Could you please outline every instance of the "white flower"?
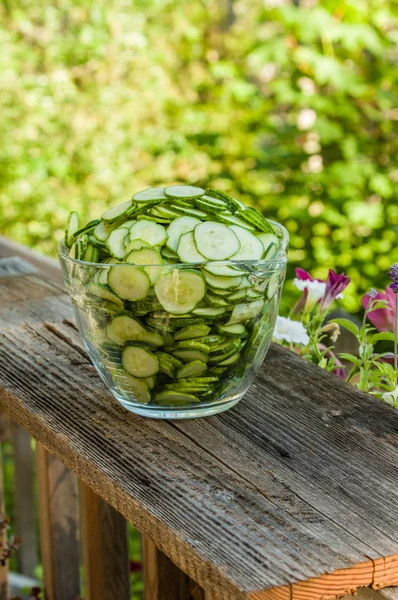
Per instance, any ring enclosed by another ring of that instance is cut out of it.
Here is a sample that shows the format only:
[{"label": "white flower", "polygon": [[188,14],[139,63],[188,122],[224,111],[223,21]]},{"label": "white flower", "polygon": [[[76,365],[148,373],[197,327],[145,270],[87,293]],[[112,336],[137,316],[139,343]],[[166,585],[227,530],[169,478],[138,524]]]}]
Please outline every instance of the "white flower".
[{"label": "white flower", "polygon": [[306,130],[311,128],[315,124],[317,116],[316,112],[312,109],[303,109],[298,112],[297,118],[297,126],[299,130]]},{"label": "white flower", "polygon": [[306,304],[306,309],[311,310],[320,299],[323,298],[326,288],[326,283],[321,281],[304,280],[297,278],[293,279],[293,283],[298,290],[303,291],[306,289],[308,290],[308,296]]},{"label": "white flower", "polygon": [[306,345],[310,342],[309,337],[303,324],[298,321],[294,321],[289,318],[278,316],[277,318],[276,325],[274,331],[273,336],[276,340],[280,340],[285,341],[290,343],[292,342],[304,345]]},{"label": "white flower", "polygon": [[393,406],[396,406],[398,397],[398,386],[391,392],[387,392],[382,395],[382,399],[387,403]]}]

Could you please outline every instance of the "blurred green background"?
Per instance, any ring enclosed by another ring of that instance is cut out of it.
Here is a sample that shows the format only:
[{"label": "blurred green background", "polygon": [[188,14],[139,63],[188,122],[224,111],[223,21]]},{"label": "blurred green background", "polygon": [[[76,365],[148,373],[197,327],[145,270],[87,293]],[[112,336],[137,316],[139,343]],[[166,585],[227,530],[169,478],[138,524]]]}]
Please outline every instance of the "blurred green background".
[{"label": "blurred green background", "polygon": [[[398,5],[384,0],[365,1],[196,0],[186,3],[176,0],[39,0],[3,0],[0,9],[1,20],[0,233],[53,256],[70,208],[78,210],[83,220],[99,216],[106,208],[131,196],[135,191],[153,185],[190,182],[224,189],[284,223],[291,233],[290,276],[297,264],[322,277],[330,267],[348,273],[354,281],[344,303],[351,311],[359,307],[359,296],[373,285],[385,287],[387,266],[398,260],[397,236],[398,228]],[[287,284],[285,299],[294,293]]]}]

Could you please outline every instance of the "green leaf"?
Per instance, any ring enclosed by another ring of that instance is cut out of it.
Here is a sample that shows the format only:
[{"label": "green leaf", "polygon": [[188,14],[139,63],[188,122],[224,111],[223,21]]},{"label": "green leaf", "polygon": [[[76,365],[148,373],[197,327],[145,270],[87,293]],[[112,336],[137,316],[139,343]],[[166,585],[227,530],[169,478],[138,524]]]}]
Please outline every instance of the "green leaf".
[{"label": "green leaf", "polygon": [[354,335],[357,337],[359,333],[359,329],[357,325],[351,321],[347,319],[343,318],[337,318],[332,321],[343,327],[347,329]]},{"label": "green leaf", "polygon": [[374,344],[377,342],[382,341],[394,341],[394,334],[390,332],[382,332],[375,334],[372,336],[371,343]]},{"label": "green leaf", "polygon": [[340,353],[339,356],[340,359],[346,360],[355,364],[359,367],[361,366],[361,362],[358,357],[355,356],[349,353]]}]

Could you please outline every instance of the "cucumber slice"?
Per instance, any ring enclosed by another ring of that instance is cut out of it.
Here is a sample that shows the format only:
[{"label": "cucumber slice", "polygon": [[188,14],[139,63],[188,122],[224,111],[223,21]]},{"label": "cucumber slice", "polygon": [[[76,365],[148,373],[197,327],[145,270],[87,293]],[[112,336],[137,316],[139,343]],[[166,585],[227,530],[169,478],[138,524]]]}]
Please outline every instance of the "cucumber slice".
[{"label": "cucumber slice", "polygon": [[227,302],[221,297],[213,296],[210,294],[206,294],[204,300],[205,298],[206,303],[211,307],[217,308],[220,307],[227,307],[229,306]]},{"label": "cucumber slice", "polygon": [[147,383],[149,390],[155,389],[154,388],[156,384],[156,376],[155,375],[148,377],[143,380]]},{"label": "cucumber slice", "polygon": [[240,219],[234,215],[228,215],[224,213],[219,213],[218,216],[219,220],[224,223],[228,225],[236,225],[244,228],[249,230],[250,231],[255,232],[255,227],[252,225]]},{"label": "cucumber slice", "polygon": [[274,233],[273,227],[267,220],[267,219],[253,208],[248,207],[243,210],[239,210],[238,214],[243,220],[250,224],[255,226],[259,230],[265,232]]},{"label": "cucumber slice", "polygon": [[274,245],[278,248],[280,244],[280,241],[278,237],[273,233],[261,233],[256,236],[262,243],[264,248],[265,257],[267,255],[271,244],[276,244]]},{"label": "cucumber slice", "polygon": [[230,303],[234,304],[243,302],[246,298],[248,294],[247,290],[245,289],[241,289],[227,297],[227,301]]},{"label": "cucumber slice", "polygon": [[273,298],[279,287],[279,276],[278,272],[276,272],[270,277],[267,289],[267,296],[270,301]]},{"label": "cucumber slice", "polygon": [[199,350],[189,349],[181,349],[173,351],[173,356],[184,363],[189,363],[195,361],[199,361],[207,364],[209,358],[207,354]]},{"label": "cucumber slice", "polygon": [[175,186],[170,186],[165,188],[165,195],[171,198],[186,199],[192,199],[197,198],[201,196],[205,193],[204,189],[198,187],[190,186],[177,185]]},{"label": "cucumber slice", "polygon": [[158,266],[148,266],[151,265],[163,265],[163,260],[159,252],[151,248],[144,248],[140,250],[134,250],[129,253],[125,258],[125,262],[134,264],[139,265],[146,265],[142,267],[148,275],[152,284],[154,284],[160,276],[161,272],[161,268]]},{"label": "cucumber slice", "polygon": [[151,287],[151,283],[148,275],[144,270],[139,267],[133,266],[117,266],[111,267],[108,274],[108,284],[112,291],[120,298],[132,301],[139,300],[146,297]]},{"label": "cucumber slice", "polygon": [[185,207],[177,205],[177,206],[173,204],[172,203],[171,208],[175,209],[179,209],[185,216],[190,216],[194,218],[202,219],[206,219],[210,216],[205,212],[201,211],[191,207]]},{"label": "cucumber slice", "polygon": [[103,213],[101,218],[108,223],[112,223],[118,220],[122,217],[127,215],[135,207],[130,200],[129,200],[111,208]]},{"label": "cucumber slice", "polygon": [[207,289],[210,294],[211,292],[211,294],[223,297],[227,296],[231,294],[231,289],[225,288],[227,289],[222,289],[211,287],[213,286],[208,285]]},{"label": "cucumber slice", "polygon": [[88,237],[85,233],[79,238],[77,239],[78,251],[78,259],[80,260],[84,260],[84,255],[87,247],[88,241]]},{"label": "cucumber slice", "polygon": [[156,374],[159,370],[159,361],[156,355],[147,349],[139,346],[125,346],[122,352],[122,361],[123,367],[127,373],[136,377],[146,378]]},{"label": "cucumber slice", "polygon": [[229,325],[217,325],[217,328],[219,332],[223,335],[237,337],[245,337],[247,334],[246,330],[244,325],[240,323],[235,323],[237,324]]},{"label": "cucumber slice", "polygon": [[226,325],[231,325],[247,321],[255,317],[263,310],[264,306],[264,302],[263,298],[253,302],[247,303],[237,304],[233,310],[230,318]]},{"label": "cucumber slice", "polygon": [[193,310],[192,313],[195,315],[207,318],[212,318],[222,316],[226,314],[226,309],[221,307],[219,308],[198,308]]},{"label": "cucumber slice", "polygon": [[113,375],[113,381],[121,393],[129,400],[132,394],[137,401],[142,404],[147,404],[150,402],[151,398],[150,390],[148,384],[145,380],[139,379],[120,370],[116,370]]},{"label": "cucumber slice", "polygon": [[171,219],[167,219],[153,216],[147,214],[137,215],[137,220],[143,220],[152,222],[163,225],[168,225],[171,223]]},{"label": "cucumber slice", "polygon": [[192,311],[195,307],[204,297],[206,290],[206,284],[201,274],[196,271],[183,271],[179,269],[175,269],[170,272],[162,275],[155,284],[155,293],[160,303],[167,312],[179,315]]},{"label": "cucumber slice", "polygon": [[213,367],[209,370],[209,374],[213,374],[218,377],[220,375],[223,373],[227,370],[227,367],[223,367],[215,366],[217,367]]},{"label": "cucumber slice", "polygon": [[126,247],[125,252],[125,256],[127,256],[131,251],[136,250],[140,250],[143,248],[149,248],[151,247],[149,243],[141,239],[132,239],[134,240],[130,241]]},{"label": "cucumber slice", "polygon": [[162,246],[161,253],[162,257],[173,260],[174,262],[178,262],[179,260],[178,254],[165,246],[163,248]]},{"label": "cucumber slice", "polygon": [[176,350],[183,349],[190,349],[199,350],[206,353],[207,354],[210,350],[210,346],[198,341],[199,340],[182,340],[184,341],[180,341],[175,344],[175,348]]},{"label": "cucumber slice", "polygon": [[207,365],[200,361],[192,361],[192,362],[185,364],[182,368],[177,371],[176,377],[179,379],[183,378],[194,377],[203,374],[207,369]]},{"label": "cucumber slice", "polygon": [[69,249],[75,240],[74,232],[78,230],[79,226],[79,219],[77,211],[71,211],[68,217],[67,224],[65,232],[65,244]]},{"label": "cucumber slice", "polygon": [[179,258],[181,262],[188,263],[200,263],[206,260],[204,256],[198,252],[194,240],[194,236],[192,232],[188,232],[181,235],[177,249],[177,253]]},{"label": "cucumber slice", "polygon": [[135,239],[139,239],[145,241],[151,246],[160,246],[164,244],[167,238],[166,229],[162,225],[153,222],[145,218],[135,223],[130,229],[130,238],[132,242]]},{"label": "cucumber slice", "polygon": [[183,217],[176,218],[170,225],[167,230],[167,234],[168,238],[166,244],[169,249],[176,251],[179,244],[180,238],[183,234],[193,230],[195,226],[199,224],[201,221],[195,217],[185,216],[181,216]]},{"label": "cucumber slice", "polygon": [[231,292],[235,290],[241,286],[242,282],[242,276],[234,277],[228,277],[224,276],[218,277],[213,275],[206,270],[204,270],[203,273],[207,283],[213,288],[227,289]]},{"label": "cucumber slice", "polygon": [[90,283],[87,288],[87,293],[101,299],[111,303],[123,309],[124,305],[122,300],[107,287],[107,286],[96,283]]},{"label": "cucumber slice", "polygon": [[109,340],[122,347],[127,341],[137,339],[137,336],[143,332],[146,332],[144,327],[139,322],[139,321],[126,314],[122,314],[114,317],[107,326],[106,333]]},{"label": "cucumber slice", "polygon": [[157,188],[148,188],[133,195],[132,200],[138,203],[150,203],[153,201],[161,201],[167,199],[164,192],[164,188],[159,187]]},{"label": "cucumber slice", "polygon": [[77,238],[84,233],[88,233],[93,231],[98,224],[101,223],[101,219],[97,219],[89,222],[84,226],[74,232],[73,237]]},{"label": "cucumber slice", "polygon": [[205,190],[207,195],[211,197],[218,198],[225,201],[232,212],[235,212],[236,210],[245,209],[245,205],[240,201],[230,196],[224,192],[219,190],[209,188]]},{"label": "cucumber slice", "polygon": [[125,252],[124,239],[129,230],[123,227],[118,227],[111,232],[105,242],[112,256],[121,260],[123,259]]},{"label": "cucumber slice", "polygon": [[164,340],[162,336],[158,333],[153,331],[143,331],[135,336],[135,341],[140,343],[145,344],[156,347],[160,347],[164,345]]},{"label": "cucumber slice", "polygon": [[194,204],[205,209],[219,212],[219,211],[223,212],[230,209],[228,203],[224,200],[219,199],[206,194],[201,197],[194,200]]},{"label": "cucumber slice", "polygon": [[196,377],[184,379],[180,379],[178,382],[179,385],[189,384],[192,385],[192,384],[196,385],[214,383],[218,381],[218,377],[214,376],[211,376],[207,377]]},{"label": "cucumber slice", "polygon": [[105,242],[111,232],[115,227],[115,225],[111,223],[108,223],[104,221],[101,221],[95,228],[93,233],[96,238],[101,242]]},{"label": "cucumber slice", "polygon": [[218,345],[225,339],[221,337],[222,336],[212,334],[212,335],[205,336],[201,338],[197,338],[197,341],[201,343],[205,344],[211,348]]},{"label": "cucumber slice", "polygon": [[239,361],[240,357],[240,352],[236,352],[236,353],[222,361],[217,363],[217,367],[231,366],[232,365]]},{"label": "cucumber slice", "polygon": [[238,238],[240,244],[240,248],[237,253],[233,256],[233,260],[260,260],[264,253],[264,247],[262,243],[258,238],[245,228],[235,225],[231,225],[229,228],[235,233]]},{"label": "cucumber slice", "polygon": [[83,260],[86,262],[97,263],[99,259],[99,250],[94,246],[90,244],[88,244],[84,254]]},{"label": "cucumber slice", "polygon": [[202,325],[192,325],[184,327],[178,332],[174,336],[174,340],[181,341],[190,339],[201,338],[208,335],[210,331],[210,327],[206,325]]},{"label": "cucumber slice", "polygon": [[174,219],[182,216],[182,213],[177,207],[171,208],[167,205],[159,205],[151,208],[150,213],[152,216],[167,219]]},{"label": "cucumber slice", "polygon": [[[215,265],[211,264],[207,264],[205,267],[206,271],[217,277],[237,277],[245,274],[245,271],[240,270],[238,266],[234,266],[226,264],[220,264],[220,265],[216,263]],[[235,261],[235,256],[234,259]]]},{"label": "cucumber slice", "polygon": [[225,225],[212,221],[207,221],[196,226],[194,230],[194,236],[195,244],[199,252],[209,260],[222,260],[227,259],[236,254],[240,248],[240,244],[236,234]]},{"label": "cucumber slice", "polygon": [[226,356],[230,354],[235,352],[240,349],[241,345],[240,339],[231,339],[231,338],[226,341],[218,345],[210,350],[211,357],[215,357]]},{"label": "cucumber slice", "polygon": [[181,406],[193,403],[199,403],[200,399],[193,395],[181,392],[165,391],[155,394],[154,400],[157,404],[167,406]]}]

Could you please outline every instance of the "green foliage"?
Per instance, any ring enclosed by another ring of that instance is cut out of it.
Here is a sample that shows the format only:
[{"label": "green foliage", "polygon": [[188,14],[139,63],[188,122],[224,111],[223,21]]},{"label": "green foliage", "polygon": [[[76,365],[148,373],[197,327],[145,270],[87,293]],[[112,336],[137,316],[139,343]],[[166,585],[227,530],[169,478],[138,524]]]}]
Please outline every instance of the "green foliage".
[{"label": "green foliage", "polygon": [[304,2],[236,0],[199,0],[187,4],[176,0],[96,0],[69,0],[34,3],[23,0],[6,0],[0,7],[1,73],[0,232],[43,252],[53,254],[70,209],[76,209],[83,219],[90,219],[143,187],[175,182],[205,184],[236,194],[285,224],[291,233],[291,270],[298,265],[323,278],[329,267],[345,272],[354,280],[345,298],[347,308],[357,308],[359,295],[373,286],[384,287],[386,268],[397,260],[398,204],[397,67],[398,17],[394,4],[384,0]]}]

